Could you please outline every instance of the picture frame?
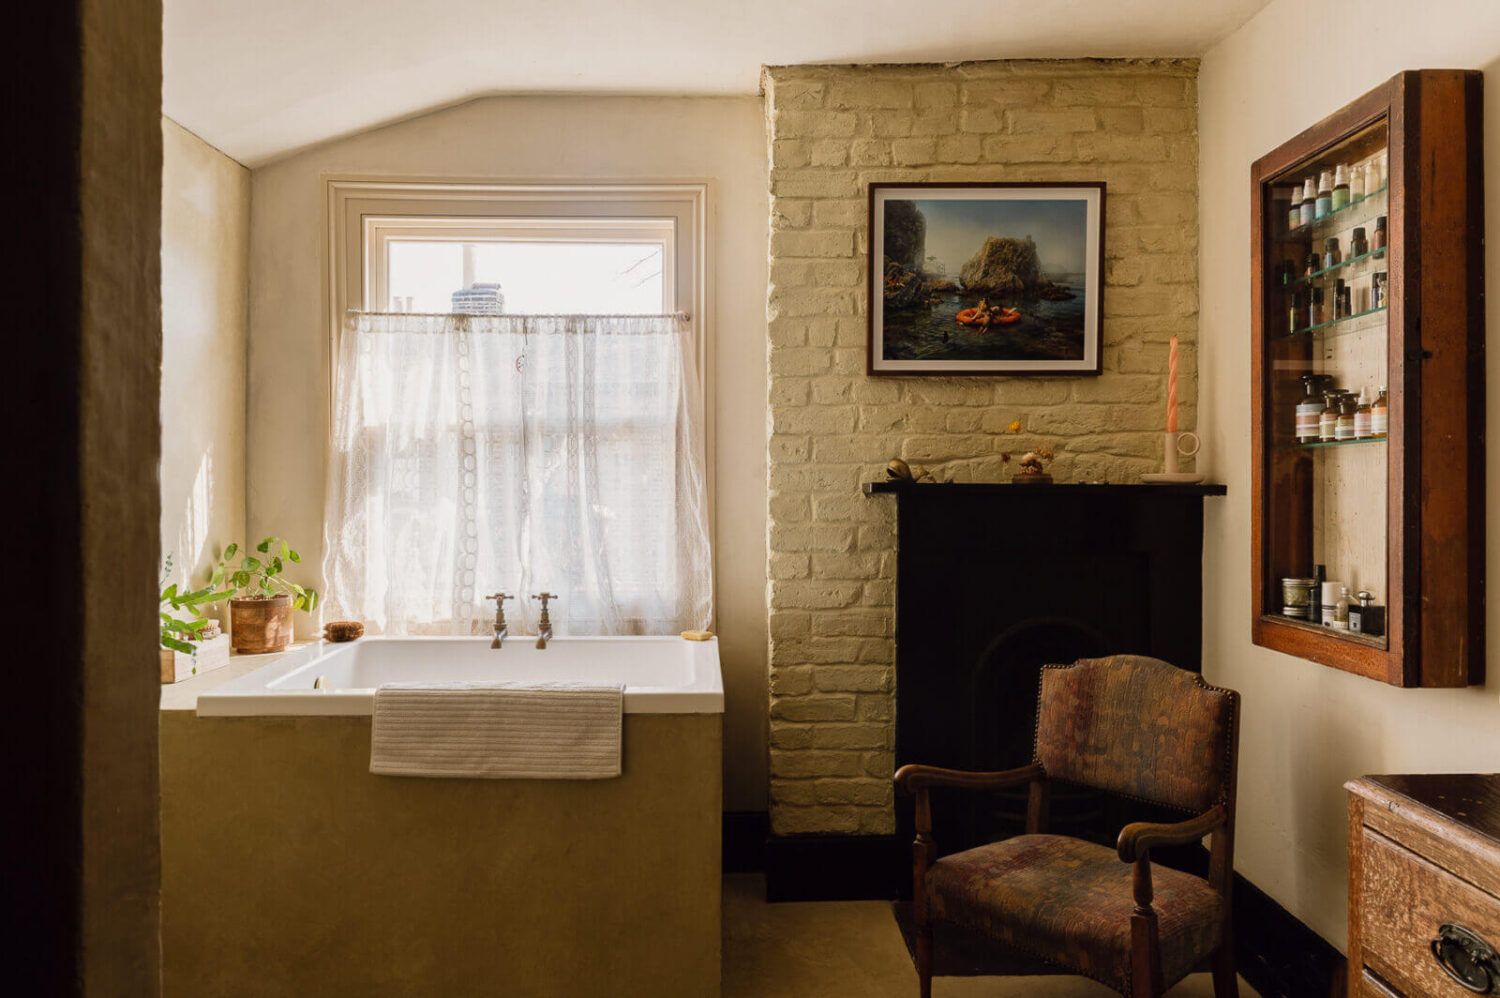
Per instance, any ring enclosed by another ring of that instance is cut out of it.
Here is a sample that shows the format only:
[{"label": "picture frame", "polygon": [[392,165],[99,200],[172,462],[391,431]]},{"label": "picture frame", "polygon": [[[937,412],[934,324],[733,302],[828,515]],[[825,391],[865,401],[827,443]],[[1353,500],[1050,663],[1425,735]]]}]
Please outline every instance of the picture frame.
[{"label": "picture frame", "polygon": [[1105,182],[952,182],[874,183],[869,185],[868,245],[867,372],[871,376],[956,375],[1099,375],[1102,370],[1102,330]]}]

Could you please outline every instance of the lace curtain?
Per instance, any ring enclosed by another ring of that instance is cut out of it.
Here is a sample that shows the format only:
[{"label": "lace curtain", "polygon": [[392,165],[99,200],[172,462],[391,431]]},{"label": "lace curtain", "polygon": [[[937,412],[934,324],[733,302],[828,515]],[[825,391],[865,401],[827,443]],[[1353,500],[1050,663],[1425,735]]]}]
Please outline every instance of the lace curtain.
[{"label": "lace curtain", "polygon": [[487,634],[493,611],[484,594],[502,590],[520,597],[506,608],[512,631],[534,632],[539,609],[528,596],[544,590],[560,595],[551,607],[554,629],[561,634],[654,634],[708,626],[712,600],[700,393],[689,328],[680,316],[521,316],[352,314],[341,337],[327,495],[324,568],[328,613],[362,621],[378,633]]}]

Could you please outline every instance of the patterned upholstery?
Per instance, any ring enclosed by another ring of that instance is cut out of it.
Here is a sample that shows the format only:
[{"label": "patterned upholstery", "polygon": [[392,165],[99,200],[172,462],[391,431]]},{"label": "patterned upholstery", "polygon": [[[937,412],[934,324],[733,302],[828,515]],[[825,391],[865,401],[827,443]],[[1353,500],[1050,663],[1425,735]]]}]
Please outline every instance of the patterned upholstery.
[{"label": "patterned upholstery", "polygon": [[1233,777],[1233,735],[1239,694],[1207,685],[1196,675],[1147,656],[1119,655],[1106,658],[1081,660],[1071,666],[1047,666],[1043,671],[1036,737],[1036,757],[1050,777],[1200,813],[1229,798]]},{"label": "patterned upholstery", "polygon": [[[1128,994],[1131,968],[1132,868],[1107,847],[1065,836],[1024,835],[941,858],[930,867],[926,883],[931,916],[989,936],[1071,972],[1084,974]],[[1153,866],[1154,909],[1157,913],[1164,986],[1169,987],[1189,973],[1218,946],[1224,913],[1220,896],[1203,880],[1165,867]]]}]

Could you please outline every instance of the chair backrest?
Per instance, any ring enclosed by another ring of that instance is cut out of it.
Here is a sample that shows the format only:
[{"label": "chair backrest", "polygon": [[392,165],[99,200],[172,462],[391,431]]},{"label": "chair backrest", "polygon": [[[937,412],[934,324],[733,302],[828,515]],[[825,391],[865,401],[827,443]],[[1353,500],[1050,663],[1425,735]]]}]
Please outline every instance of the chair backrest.
[{"label": "chair backrest", "polygon": [[1207,684],[1197,675],[1148,656],[1120,655],[1080,660],[1072,665],[1048,665],[1043,668],[1034,755],[1049,777],[1200,813],[1232,797],[1235,777],[1239,694]]}]

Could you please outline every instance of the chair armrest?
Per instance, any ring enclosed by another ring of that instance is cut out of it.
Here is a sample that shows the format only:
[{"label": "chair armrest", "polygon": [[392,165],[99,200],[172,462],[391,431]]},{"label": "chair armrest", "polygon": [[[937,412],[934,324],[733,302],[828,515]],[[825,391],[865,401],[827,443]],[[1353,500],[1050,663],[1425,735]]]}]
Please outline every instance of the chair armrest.
[{"label": "chair armrest", "polygon": [[1181,822],[1164,824],[1140,822],[1127,825],[1121,832],[1117,841],[1117,849],[1120,859],[1125,862],[1135,862],[1146,855],[1151,848],[1158,846],[1181,845],[1193,843],[1226,822],[1227,816],[1226,808],[1221,804],[1193,818]]},{"label": "chair armrest", "polygon": [[932,787],[946,787],[964,789],[987,790],[998,789],[1030,782],[1045,777],[1045,772],[1040,764],[1034,764],[1005,771],[989,772],[962,771],[922,765],[909,764],[900,768],[894,775],[894,783],[897,790],[907,794]]}]

